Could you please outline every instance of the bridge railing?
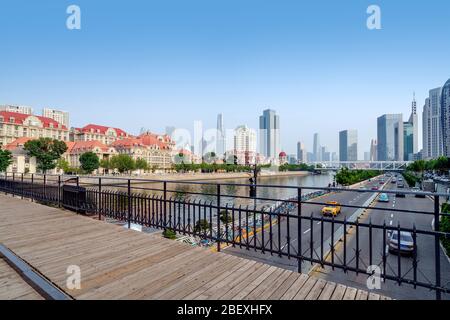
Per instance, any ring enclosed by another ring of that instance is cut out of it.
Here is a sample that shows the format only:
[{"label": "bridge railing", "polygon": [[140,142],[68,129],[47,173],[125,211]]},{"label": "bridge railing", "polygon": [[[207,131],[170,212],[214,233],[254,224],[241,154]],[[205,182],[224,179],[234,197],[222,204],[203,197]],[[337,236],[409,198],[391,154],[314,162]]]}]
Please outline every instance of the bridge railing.
[{"label": "bridge railing", "polygon": [[[441,239],[450,239],[450,234],[440,229],[441,219],[450,219],[449,214],[441,212],[441,204],[448,199],[449,194],[390,190],[377,190],[309,187],[301,186],[257,185],[256,197],[250,196],[250,187],[256,187],[248,184],[177,181],[166,181],[139,179],[43,175],[5,174],[0,176],[0,192],[55,206],[65,207],[102,219],[114,220],[130,227],[134,224],[149,228],[164,230],[166,236],[191,237],[196,245],[207,246],[219,251],[229,248],[240,249],[276,257],[281,264],[293,266],[301,273],[307,266],[317,266],[333,270],[339,269],[346,273],[356,273],[403,285],[434,290],[437,300],[450,293],[441,257]],[[409,210],[391,207],[379,207],[373,205],[380,193],[391,195],[420,196],[432,200],[427,210]],[[323,216],[321,210],[329,200],[346,193],[367,198],[362,205],[347,203],[340,204],[342,214],[335,216]],[[430,224],[417,226],[413,223],[393,225],[376,216],[395,213],[411,216],[411,221],[415,221],[413,214],[433,221],[433,228]],[[406,248],[401,241],[394,242],[392,235],[406,233],[411,236],[411,242]],[[68,197],[64,192],[64,185],[74,186],[84,196],[72,195]],[[412,256],[407,259],[402,255],[408,251]],[[370,219],[363,216],[370,212]]]}]

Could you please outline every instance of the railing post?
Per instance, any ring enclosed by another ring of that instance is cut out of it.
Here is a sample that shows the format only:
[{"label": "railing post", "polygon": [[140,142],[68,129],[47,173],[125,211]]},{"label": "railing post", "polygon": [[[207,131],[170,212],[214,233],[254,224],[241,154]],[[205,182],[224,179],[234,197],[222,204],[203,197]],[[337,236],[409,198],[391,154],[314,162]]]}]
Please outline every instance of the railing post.
[{"label": "railing post", "polygon": [[61,175],[58,175],[58,207],[61,208]]},{"label": "railing post", "polygon": [[25,198],[24,197],[24,175],[22,172],[21,177],[21,199]]},{"label": "railing post", "polygon": [[298,231],[297,236],[297,246],[298,266],[298,273],[301,273],[302,263],[302,246],[301,244],[302,240],[301,238],[302,234],[301,229],[302,231],[302,198],[301,200],[302,194],[302,190],[301,188],[297,188],[297,211],[298,215],[297,222],[297,227]]},{"label": "railing post", "polygon": [[440,238],[439,234],[440,228],[440,209],[439,196],[435,194],[434,199],[434,220],[435,242],[435,266],[436,282],[436,286],[438,289],[436,291],[436,300],[441,300],[441,293],[440,289],[441,285],[441,277],[440,254]]},{"label": "railing post", "polygon": [[128,179],[128,188],[127,192],[128,202],[128,208],[127,217],[128,227],[130,230],[131,226],[131,181],[132,180]]},{"label": "railing post", "polygon": [[98,218],[100,222],[101,220],[102,202],[102,180],[103,179],[99,178],[99,182],[98,197],[98,203],[97,207],[98,211]]},{"label": "railing post", "polygon": [[15,183],[15,174],[13,171],[12,180],[12,185],[11,183],[12,189],[11,187],[12,191],[11,189],[12,192],[11,192],[14,198],[16,192]]},{"label": "railing post", "polygon": [[79,176],[77,176],[76,181],[76,190],[77,188],[76,195],[76,211],[78,215],[79,213],[79,201],[80,203],[79,198]]},{"label": "railing post", "polygon": [[46,175],[44,174],[43,180],[44,178],[43,191],[43,199],[45,202],[46,198]]},{"label": "railing post", "polygon": [[221,198],[221,185],[219,184],[217,184],[217,250],[219,253],[221,249],[220,232],[220,216]]},{"label": "railing post", "polygon": [[163,183],[163,201],[164,205],[163,209],[164,221],[164,231],[167,226],[167,192],[167,183],[165,180]]},{"label": "railing post", "polygon": [[9,194],[8,193],[7,191],[8,187],[7,178],[8,174],[5,170],[5,195]]},{"label": "railing post", "polygon": [[32,172],[31,177],[31,201],[34,202],[34,175]]}]

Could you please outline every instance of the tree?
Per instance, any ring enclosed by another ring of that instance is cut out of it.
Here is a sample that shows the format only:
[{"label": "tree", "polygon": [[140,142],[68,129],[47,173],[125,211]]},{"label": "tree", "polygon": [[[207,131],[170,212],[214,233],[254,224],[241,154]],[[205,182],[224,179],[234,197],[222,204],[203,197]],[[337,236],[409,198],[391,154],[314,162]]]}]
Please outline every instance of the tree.
[{"label": "tree", "polygon": [[70,171],[70,167],[69,163],[65,159],[61,158],[57,160],[57,169],[61,170],[65,173],[69,173]]},{"label": "tree", "polygon": [[0,172],[6,172],[6,171],[13,161],[11,152],[7,150],[1,150],[0,148]]},{"label": "tree", "polygon": [[408,166],[408,170],[420,175],[421,180],[423,180],[424,170],[425,172],[426,166],[426,161],[422,160],[417,160]]},{"label": "tree", "polygon": [[121,154],[119,155],[113,156],[111,159],[111,166],[116,169],[121,173],[128,172],[134,169],[135,169],[135,162],[131,157],[131,156],[125,154]]},{"label": "tree", "polygon": [[141,170],[145,170],[144,171],[149,169],[149,166],[146,160],[141,158],[138,158],[135,162],[135,169]]},{"label": "tree", "polygon": [[28,156],[36,158],[37,168],[41,170],[45,174],[49,170],[56,168],[56,162],[67,150],[67,146],[65,142],[54,139],[48,138],[40,138],[36,140],[31,140],[25,143],[24,148]]},{"label": "tree", "polygon": [[98,169],[100,166],[100,162],[99,158],[95,153],[91,152],[86,152],[81,155],[79,159],[81,166],[82,170],[87,173],[90,174],[94,171]]},{"label": "tree", "polygon": [[445,157],[441,156],[443,157],[440,157],[434,161],[434,169],[440,172],[441,174],[444,173],[450,169],[450,163],[449,158]]}]

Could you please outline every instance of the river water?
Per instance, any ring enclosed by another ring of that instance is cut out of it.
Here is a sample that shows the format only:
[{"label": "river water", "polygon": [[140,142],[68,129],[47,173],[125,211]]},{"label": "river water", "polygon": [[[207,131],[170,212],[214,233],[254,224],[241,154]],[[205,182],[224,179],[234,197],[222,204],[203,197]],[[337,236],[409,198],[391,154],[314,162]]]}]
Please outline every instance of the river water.
[{"label": "river water", "polygon": [[[197,184],[190,184],[171,182],[167,184],[168,196],[181,200],[186,200],[208,202],[216,203],[217,197],[217,187],[215,183],[223,184],[221,187],[221,205],[227,204],[237,206],[255,205],[254,199],[244,199],[235,197],[249,197],[249,187],[234,186],[233,184],[249,184],[249,181],[246,177],[241,179],[230,179],[202,181]],[[329,173],[318,175],[292,176],[260,177],[258,181],[257,198],[285,199],[297,196],[297,189],[291,189],[271,186],[315,187],[326,187],[333,182],[333,174]],[[144,188],[161,188],[161,184],[152,186],[148,184],[144,185],[132,185],[135,190],[142,188],[138,193],[151,193],[160,195],[162,194],[152,191],[144,190]],[[261,200],[256,203],[257,205],[268,204],[272,204],[276,201],[267,201]],[[304,189],[303,194],[315,191]]]}]

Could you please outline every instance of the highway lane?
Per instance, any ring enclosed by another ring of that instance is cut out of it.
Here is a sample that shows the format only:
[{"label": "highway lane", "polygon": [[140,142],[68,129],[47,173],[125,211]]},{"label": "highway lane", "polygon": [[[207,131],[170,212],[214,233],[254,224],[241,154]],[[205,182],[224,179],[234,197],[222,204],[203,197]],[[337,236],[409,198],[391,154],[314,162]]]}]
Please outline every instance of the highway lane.
[{"label": "highway lane", "polygon": [[[381,210],[372,210],[362,217],[360,221],[367,223],[370,219],[373,224],[380,225],[384,224],[395,227],[399,225],[403,228],[414,228],[425,230],[432,230],[433,215],[429,215],[386,211],[387,208],[413,210],[428,212],[433,212],[434,204],[429,198],[417,198],[408,194],[404,199],[391,194],[389,203],[383,203],[377,202],[375,207]],[[384,269],[383,262],[383,254],[386,253],[386,274],[395,276],[400,273],[405,278],[414,279],[414,258],[390,253],[383,244],[383,230],[373,230],[372,236],[373,250],[372,263]],[[426,283],[435,283],[435,254],[434,237],[429,235],[417,235],[417,280]],[[405,283],[400,286],[395,282],[388,280],[381,284],[381,290],[377,290],[377,293],[385,294],[397,299],[434,299],[436,294],[425,288],[416,288]],[[367,276],[350,272],[346,274],[340,270],[332,271],[329,267],[312,273],[316,276],[329,280],[366,289]],[[359,228],[359,240],[360,256],[359,263],[360,267],[370,266],[369,247],[369,233],[368,229]],[[450,263],[441,249],[441,270],[442,284],[449,288],[450,278]],[[351,252],[351,257],[355,257],[356,241],[356,230],[350,230],[349,239],[347,243],[347,252]],[[335,255],[342,260],[343,252],[342,243]],[[396,190],[396,184],[389,184],[387,189]],[[443,294],[443,299],[450,299],[449,294]],[[353,260],[351,265],[356,266],[356,260]]]},{"label": "highway lane", "polygon": [[[298,218],[283,219],[280,224],[276,224],[272,226],[273,235],[271,240],[268,229],[259,231],[256,236],[249,237],[249,241],[252,246],[256,242],[260,247],[264,242],[265,248],[270,248],[271,244],[274,250],[281,248],[282,252],[287,254],[289,252],[296,254],[300,244],[302,254],[307,257],[312,257],[316,259],[320,259],[323,240],[330,238],[332,229],[331,223],[321,223],[321,221],[316,221],[312,222],[306,219],[302,219],[300,231],[300,237],[298,233]],[[228,247],[225,251],[236,255],[292,270],[298,270],[298,260],[283,256],[267,253],[263,254],[259,251],[252,249],[247,250],[244,244],[243,248],[237,247]],[[311,201],[318,203],[325,203],[329,201],[336,201],[342,204],[358,206],[363,206],[373,194],[354,191],[346,191],[323,196]],[[302,217],[308,218],[312,216],[318,219],[322,217],[321,209],[323,205],[304,203],[302,206]],[[342,213],[335,219],[340,222],[353,215],[357,209],[355,208],[342,208]],[[382,187],[378,179],[372,179],[372,181],[364,183],[363,188],[370,189],[374,186]],[[302,266],[302,272],[308,273],[312,267],[311,263],[303,261]],[[297,215],[297,208],[292,213],[292,215]],[[335,223],[335,230],[340,226]],[[287,240],[288,233],[290,238],[289,243]],[[278,231],[281,235],[278,239]],[[301,243],[297,242],[301,237]],[[321,236],[323,228],[323,239]],[[311,242],[313,250],[311,251]],[[326,247],[323,252],[326,253]]]}]

